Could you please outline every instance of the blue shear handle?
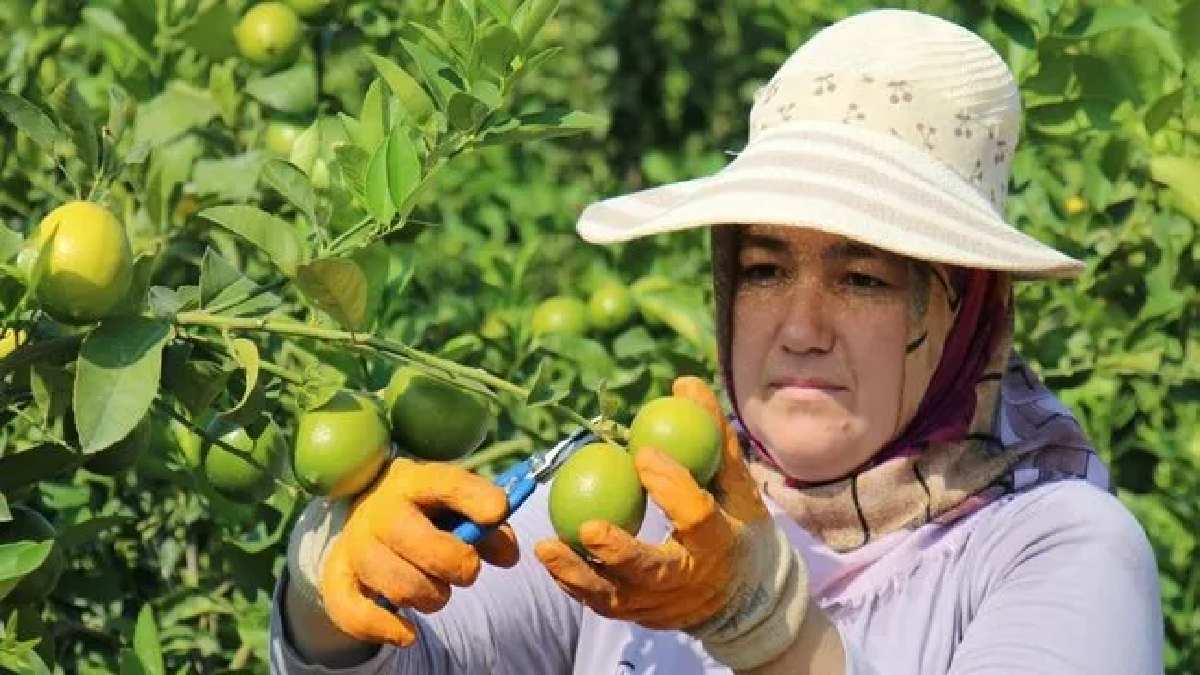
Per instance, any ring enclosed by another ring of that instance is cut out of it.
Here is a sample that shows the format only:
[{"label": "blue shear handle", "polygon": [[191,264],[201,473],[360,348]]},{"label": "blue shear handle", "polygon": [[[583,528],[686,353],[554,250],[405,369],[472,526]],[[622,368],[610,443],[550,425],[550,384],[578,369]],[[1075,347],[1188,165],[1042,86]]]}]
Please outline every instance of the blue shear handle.
[{"label": "blue shear handle", "polygon": [[[536,482],[532,477],[532,464],[528,459],[511,467],[496,477],[493,482],[505,490],[507,497],[507,514],[511,515],[535,490]],[[441,529],[450,531],[463,542],[474,545],[492,528],[483,527],[461,515],[456,514],[443,520],[439,519],[438,525]]]}]

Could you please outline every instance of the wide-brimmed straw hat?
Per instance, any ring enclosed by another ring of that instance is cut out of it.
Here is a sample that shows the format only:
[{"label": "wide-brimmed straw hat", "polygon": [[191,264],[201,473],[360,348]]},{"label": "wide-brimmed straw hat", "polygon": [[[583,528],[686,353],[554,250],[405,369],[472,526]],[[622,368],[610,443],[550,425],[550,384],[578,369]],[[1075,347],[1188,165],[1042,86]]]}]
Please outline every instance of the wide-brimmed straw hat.
[{"label": "wide-brimmed straw hat", "polygon": [[968,267],[1006,271],[1019,278],[1070,277],[1083,269],[1084,264],[1022,233],[1005,221],[1004,206],[1021,116],[1020,95],[1010,69],[990,45],[974,33],[938,17],[902,10],[875,10],[849,17],[821,30],[793,54],[755,95],[747,144],[727,166],[713,175],[666,185],[596,202],[584,210],[576,229],[590,243],[613,243],[653,234],[719,224],[750,223],[810,227],[913,258]]}]

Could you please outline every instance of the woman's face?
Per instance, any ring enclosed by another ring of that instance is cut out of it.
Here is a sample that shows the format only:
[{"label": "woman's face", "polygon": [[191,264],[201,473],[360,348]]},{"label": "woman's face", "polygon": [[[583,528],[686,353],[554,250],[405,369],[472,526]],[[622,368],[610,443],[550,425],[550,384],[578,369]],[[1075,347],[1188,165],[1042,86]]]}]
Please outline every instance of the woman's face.
[{"label": "woman's face", "polygon": [[841,237],[803,228],[753,225],[742,227],[733,294],[731,368],[739,411],[749,430],[765,444],[786,475],[811,483],[841,478],[869,459],[900,431],[900,413],[908,326],[910,269],[905,259]]}]

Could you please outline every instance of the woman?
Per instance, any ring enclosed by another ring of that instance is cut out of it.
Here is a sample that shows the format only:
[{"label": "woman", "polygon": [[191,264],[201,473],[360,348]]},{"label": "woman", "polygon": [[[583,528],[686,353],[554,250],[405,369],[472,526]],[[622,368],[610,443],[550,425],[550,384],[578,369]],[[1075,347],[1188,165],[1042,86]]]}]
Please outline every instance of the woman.
[{"label": "woman", "polygon": [[[1012,278],[1069,277],[1081,264],[1017,232],[1001,218],[1009,167],[1019,125],[1019,97],[1009,69],[984,41],[953,24],[915,12],[881,10],[850,17],[820,32],[791,57],[755,99],[747,148],[718,175],[595,203],[580,217],[579,232],[588,241],[606,242],[707,225],[713,239],[719,354],[736,427],[726,424],[712,393],[694,377],[677,380],[674,392],[704,403],[725,430],[724,461],[710,496],[662,452],[639,453],[637,469],[655,504],[637,540],[603,521],[586,524],[580,537],[595,559],[589,564],[552,536],[542,492],[474,550],[433,528],[424,514],[448,507],[489,525],[504,517],[503,494],[459,469],[400,460],[356,505],[314,503],[297,524],[272,623],[272,663],[279,672],[328,672],[319,663],[358,673],[921,673],[1162,673],[1162,625],[1155,561],[1141,528],[1109,491],[1107,474],[1074,419],[1012,351]],[[406,610],[396,617],[368,599],[378,593]]]}]

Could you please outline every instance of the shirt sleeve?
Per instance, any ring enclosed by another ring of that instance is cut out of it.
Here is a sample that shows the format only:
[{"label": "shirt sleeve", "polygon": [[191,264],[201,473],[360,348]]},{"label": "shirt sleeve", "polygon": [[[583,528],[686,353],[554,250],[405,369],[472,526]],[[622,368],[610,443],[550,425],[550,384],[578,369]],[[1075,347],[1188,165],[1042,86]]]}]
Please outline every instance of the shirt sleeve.
[{"label": "shirt sleeve", "polygon": [[541,485],[510,520],[518,537],[520,560],[512,569],[499,569],[485,564],[475,584],[465,589],[454,588],[449,604],[438,612],[427,615],[409,611],[406,615],[416,623],[421,634],[416,644],[407,648],[384,646],[371,659],[351,668],[333,669],[305,662],[286,638],[281,610],[286,573],[275,588],[270,625],[270,671],[279,675],[525,675],[529,673],[562,673],[571,671],[583,608],[558,588],[533,554],[533,545],[541,539],[555,536],[547,516],[547,488]]},{"label": "shirt sleeve", "polygon": [[998,675],[1018,673],[1037,675],[1135,675],[1163,673],[1163,623],[1156,563],[1152,549],[1139,523],[1117,498],[1086,483],[1073,481],[1009,513],[964,560],[968,570],[970,603],[976,610],[951,661],[949,675]]}]

